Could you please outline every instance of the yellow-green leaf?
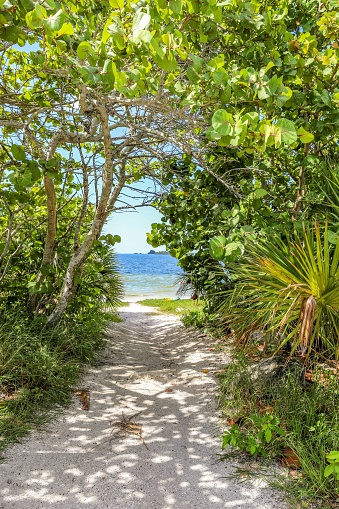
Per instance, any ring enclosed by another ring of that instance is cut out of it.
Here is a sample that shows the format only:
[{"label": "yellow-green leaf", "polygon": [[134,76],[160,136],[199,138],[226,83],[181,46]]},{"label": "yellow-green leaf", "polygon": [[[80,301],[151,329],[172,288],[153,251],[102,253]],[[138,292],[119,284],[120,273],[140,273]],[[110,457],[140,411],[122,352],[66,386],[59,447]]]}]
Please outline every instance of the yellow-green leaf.
[{"label": "yellow-green leaf", "polygon": [[74,30],[72,24],[68,22],[62,25],[61,29],[57,32],[56,36],[59,37],[63,35],[72,35],[74,34]]},{"label": "yellow-green leaf", "polygon": [[122,9],[124,6],[124,0],[109,0],[110,5],[115,9]]},{"label": "yellow-green leaf", "polygon": [[314,137],[314,135],[313,134],[308,132],[303,128],[299,128],[297,132],[299,139],[302,143],[309,143],[313,141]]}]

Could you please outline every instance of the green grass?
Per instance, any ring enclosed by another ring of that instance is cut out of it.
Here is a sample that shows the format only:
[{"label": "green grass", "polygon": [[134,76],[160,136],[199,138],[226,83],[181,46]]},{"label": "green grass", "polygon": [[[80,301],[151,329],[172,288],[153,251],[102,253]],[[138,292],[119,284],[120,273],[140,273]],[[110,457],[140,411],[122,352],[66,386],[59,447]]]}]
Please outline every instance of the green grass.
[{"label": "green grass", "polygon": [[169,299],[146,299],[138,302],[138,303],[147,306],[155,307],[160,311],[164,313],[168,313],[172,314],[181,315],[187,313],[201,311],[204,305],[203,301],[199,302],[198,304],[190,299],[175,300]]},{"label": "green grass", "polygon": [[53,418],[54,413],[69,402],[74,389],[79,384],[85,365],[96,360],[99,351],[104,345],[102,332],[107,321],[120,321],[116,314],[93,311],[84,315],[78,315],[76,319],[66,318],[52,330],[44,331],[42,318],[32,321],[20,313],[15,317],[2,314],[0,324],[0,454],[10,442],[16,442],[33,428],[47,422]]},{"label": "green grass", "polygon": [[285,437],[273,434],[271,440],[266,445],[266,453],[270,458],[282,459],[284,448],[289,446],[295,453],[301,462],[300,477],[292,480],[285,477],[274,481],[295,499],[302,500],[304,504],[302,507],[311,507],[312,502],[321,500],[324,508],[339,496],[339,482],[332,477],[324,477],[324,470],[327,464],[326,456],[330,451],[339,449],[339,380],[329,371],[315,371],[315,382],[305,382],[297,366],[287,370],[284,375],[268,384],[261,384],[252,380],[246,368],[251,361],[243,355],[236,355],[220,376],[220,405],[225,418],[237,423],[233,429],[237,439],[237,445],[243,450],[248,450],[248,444],[252,437],[258,440],[258,431],[254,425],[252,415],[260,418],[267,413],[275,417],[285,432]]}]

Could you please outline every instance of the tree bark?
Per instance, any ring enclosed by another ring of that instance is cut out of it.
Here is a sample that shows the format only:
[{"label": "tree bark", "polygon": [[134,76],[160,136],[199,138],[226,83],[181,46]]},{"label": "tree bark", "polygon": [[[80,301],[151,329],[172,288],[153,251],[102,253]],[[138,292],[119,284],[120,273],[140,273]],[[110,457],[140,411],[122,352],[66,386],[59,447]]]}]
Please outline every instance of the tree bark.
[{"label": "tree bark", "polygon": [[[76,271],[84,262],[90,253],[94,241],[98,239],[101,233],[107,217],[106,209],[103,213],[97,209],[96,214],[91,229],[83,243],[73,255],[69,263],[63,282],[58,302],[53,312],[47,320],[46,328],[51,328],[55,326],[66,310],[69,302],[70,302],[74,294],[75,288],[74,279]],[[114,200],[116,201],[125,183],[125,178],[121,177],[116,185],[113,193],[111,199],[107,200],[107,204],[108,206],[108,200],[111,206]]]},{"label": "tree bark", "polygon": [[[56,237],[57,225],[57,205],[56,194],[53,179],[44,174],[43,181],[46,194],[47,218],[47,225],[44,250],[40,269],[36,279],[37,284],[42,283],[45,278],[45,276],[43,268],[47,268],[53,264],[54,258],[54,246]],[[29,298],[27,304],[27,308],[30,313],[35,313],[39,299],[39,293],[35,292]],[[49,161],[53,156],[58,145],[58,133],[52,139],[46,155],[46,161]]]},{"label": "tree bark", "polygon": [[[49,317],[47,321],[46,328],[52,328],[58,322],[66,310],[67,306],[74,294],[74,279],[76,271],[84,262],[89,254],[93,245],[93,242],[99,238],[109,212],[109,206],[116,202],[125,183],[126,179],[124,173],[122,173],[112,193],[113,181],[112,141],[108,121],[109,117],[105,106],[97,101],[93,101],[93,106],[98,112],[100,116],[104,141],[104,145],[105,163],[102,178],[102,191],[91,227],[84,241],[73,254],[65,274],[58,302],[53,312]],[[81,105],[83,109],[86,107],[84,98]]]}]

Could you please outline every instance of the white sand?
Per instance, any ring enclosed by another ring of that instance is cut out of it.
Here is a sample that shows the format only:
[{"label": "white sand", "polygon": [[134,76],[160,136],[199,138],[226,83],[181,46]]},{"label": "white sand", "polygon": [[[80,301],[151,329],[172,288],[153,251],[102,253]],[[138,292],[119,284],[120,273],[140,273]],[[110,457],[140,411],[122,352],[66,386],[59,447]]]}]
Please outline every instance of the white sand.
[{"label": "white sand", "polygon": [[[81,386],[90,388],[91,402],[89,411],[83,411],[78,398],[45,432],[35,432],[21,443],[8,450],[8,459],[0,465],[0,509],[36,509],[40,508],[71,509],[215,509],[223,508],[258,509],[282,509],[286,507],[272,490],[251,482],[238,484],[235,480],[225,478],[232,472],[232,467],[219,460],[221,439],[215,436],[219,434],[216,404],[216,380],[212,373],[224,361],[217,352],[208,350],[212,345],[210,340],[198,333],[185,330],[176,318],[155,314],[152,309],[134,303],[120,313],[127,321],[111,325],[107,348],[99,365],[91,369]],[[138,436],[122,432],[113,424],[138,412],[142,412],[131,421],[142,425],[142,435],[148,450]]]}]

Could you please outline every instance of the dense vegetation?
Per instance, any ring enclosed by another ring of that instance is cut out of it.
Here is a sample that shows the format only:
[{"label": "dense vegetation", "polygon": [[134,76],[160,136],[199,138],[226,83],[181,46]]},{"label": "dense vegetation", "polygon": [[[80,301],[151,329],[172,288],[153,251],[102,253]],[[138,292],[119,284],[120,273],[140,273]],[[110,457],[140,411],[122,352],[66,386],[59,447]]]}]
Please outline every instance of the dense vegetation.
[{"label": "dense vegetation", "polygon": [[[0,138],[0,311],[3,327],[0,332],[0,367],[1,415],[12,423],[11,411],[22,401],[42,402],[48,392],[51,402],[59,385],[60,401],[75,382],[72,372],[67,382],[63,371],[92,359],[99,345],[90,332],[103,330],[103,310],[118,303],[121,290],[112,248],[120,239],[115,235],[102,235],[107,217],[129,206],[128,199],[141,179],[152,178],[155,188],[145,193],[141,205],[152,203],[163,213],[163,223],[153,225],[148,239],[154,247],[164,244],[185,270],[184,287],[204,296],[204,315],[196,312],[185,323],[214,323],[233,344],[250,346],[261,338],[265,355],[279,351],[288,359],[299,354],[299,361],[316,371],[320,358],[331,370],[329,383],[321,394],[329,403],[312,413],[308,426],[317,430],[319,415],[333,412],[339,351],[338,328],[339,309],[338,236],[339,178],[338,174],[339,32],[339,0],[268,0],[264,2],[236,0],[141,0],[136,3],[120,0],[41,0],[0,0]],[[282,420],[285,410],[274,404],[280,397],[275,386],[267,397],[267,417],[254,405],[238,433],[245,439],[250,420],[257,434],[248,449],[251,454],[263,453],[270,447],[272,431],[285,433],[297,454],[305,434]],[[339,463],[337,439],[323,442],[318,431],[321,462],[314,469],[321,481],[318,494],[333,495],[338,491]],[[301,385],[294,397],[304,401],[316,396]],[[327,420],[333,437],[338,436],[337,420]],[[290,380],[280,386],[284,392]],[[229,443],[239,446],[241,439]]]}]

